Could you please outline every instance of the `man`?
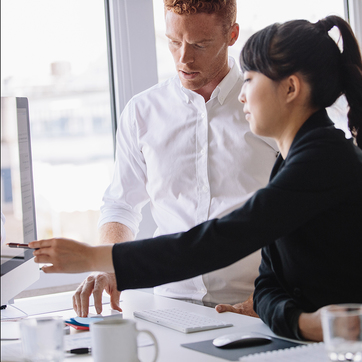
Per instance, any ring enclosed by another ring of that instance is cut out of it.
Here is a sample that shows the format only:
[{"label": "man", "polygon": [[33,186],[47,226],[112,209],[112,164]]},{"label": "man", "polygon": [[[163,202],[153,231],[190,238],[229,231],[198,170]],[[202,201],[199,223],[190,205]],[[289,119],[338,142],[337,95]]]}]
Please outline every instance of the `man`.
[{"label": "man", "polygon": [[[240,29],[236,22],[236,1],[209,0],[179,1],[165,0],[166,35],[169,40],[169,48],[173,56],[178,75],[132,98],[121,115],[117,132],[116,164],[113,181],[105,192],[100,221],[101,243],[114,243],[134,239],[141,219],[141,209],[150,200],[151,212],[158,227],[156,235],[185,231],[198,224],[209,219],[222,217],[240,206],[258,189],[266,185],[277,154],[276,146],[272,141],[255,137],[250,131],[237,98],[243,79],[233,59],[228,58],[228,48],[236,42]],[[223,302],[232,304],[245,300],[252,292],[260,261],[260,252],[256,252],[249,257],[226,268],[187,280],[155,287],[156,294],[213,305]],[[119,310],[119,294],[113,274],[100,273],[89,276],[78,288],[73,298],[74,309],[81,316],[87,316],[90,295],[93,291],[97,313],[102,311],[101,296],[104,289],[111,295],[111,307]]]}]

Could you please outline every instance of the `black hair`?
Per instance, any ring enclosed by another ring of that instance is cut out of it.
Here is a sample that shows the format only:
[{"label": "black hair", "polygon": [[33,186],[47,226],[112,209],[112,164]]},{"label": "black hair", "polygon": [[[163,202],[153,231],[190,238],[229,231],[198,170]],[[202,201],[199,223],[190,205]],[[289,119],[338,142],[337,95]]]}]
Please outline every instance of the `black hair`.
[{"label": "black hair", "polygon": [[[276,23],[265,28],[251,36],[246,43],[240,55],[240,63],[242,71],[256,71],[261,73],[273,80],[278,81],[298,72],[302,74],[311,87],[311,106],[319,108],[329,107],[344,93],[349,104],[348,121],[348,126],[358,145],[362,149],[362,63],[360,50],[356,39],[351,28],[347,22],[338,16],[329,16],[315,23],[304,20],[294,20],[282,24]],[[328,31],[335,26],[338,28],[343,42],[343,51],[341,52],[336,42],[329,35]]]}]

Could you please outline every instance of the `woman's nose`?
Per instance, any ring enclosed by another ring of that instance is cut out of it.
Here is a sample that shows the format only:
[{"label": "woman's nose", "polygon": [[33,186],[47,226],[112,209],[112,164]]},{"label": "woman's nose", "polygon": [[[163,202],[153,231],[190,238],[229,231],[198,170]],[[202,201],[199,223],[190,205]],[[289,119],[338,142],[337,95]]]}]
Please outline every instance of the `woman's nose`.
[{"label": "woman's nose", "polygon": [[239,102],[244,103],[245,103],[246,99],[245,98],[245,92],[243,90],[244,86],[243,86],[238,97]]}]

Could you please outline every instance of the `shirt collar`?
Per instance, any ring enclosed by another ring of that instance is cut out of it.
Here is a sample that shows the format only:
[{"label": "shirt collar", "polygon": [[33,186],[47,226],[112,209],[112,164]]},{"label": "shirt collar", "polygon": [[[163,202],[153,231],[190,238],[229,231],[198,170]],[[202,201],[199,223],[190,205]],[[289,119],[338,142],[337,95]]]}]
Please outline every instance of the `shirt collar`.
[{"label": "shirt collar", "polygon": [[231,57],[229,57],[229,64],[230,70],[229,72],[218,85],[213,92],[210,98],[211,99],[215,98],[213,97],[218,97],[218,100],[220,103],[222,105],[228,95],[235,85],[238,80],[240,76],[240,72],[236,64],[235,60]]},{"label": "shirt collar", "polygon": [[[211,100],[217,97],[220,104],[223,104],[226,98],[235,85],[238,80],[240,76],[240,72],[236,64],[235,60],[230,56],[228,60],[230,71],[222,80],[214,90],[211,95],[210,100]],[[185,97],[186,102],[188,103],[193,100],[196,96],[200,96],[195,92],[190,90],[183,87],[179,80],[180,87]]]}]

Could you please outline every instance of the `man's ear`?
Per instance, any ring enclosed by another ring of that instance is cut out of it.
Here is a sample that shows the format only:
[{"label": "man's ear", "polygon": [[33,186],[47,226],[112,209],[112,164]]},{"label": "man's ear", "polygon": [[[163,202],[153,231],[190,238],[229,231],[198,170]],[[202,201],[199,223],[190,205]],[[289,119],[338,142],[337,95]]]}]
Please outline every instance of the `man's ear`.
[{"label": "man's ear", "polygon": [[301,79],[296,75],[291,75],[285,79],[285,94],[287,103],[288,103],[295,100],[300,94],[301,90]]},{"label": "man's ear", "polygon": [[239,24],[235,23],[236,24],[232,25],[230,32],[230,35],[229,46],[232,46],[237,41],[239,34]]}]

